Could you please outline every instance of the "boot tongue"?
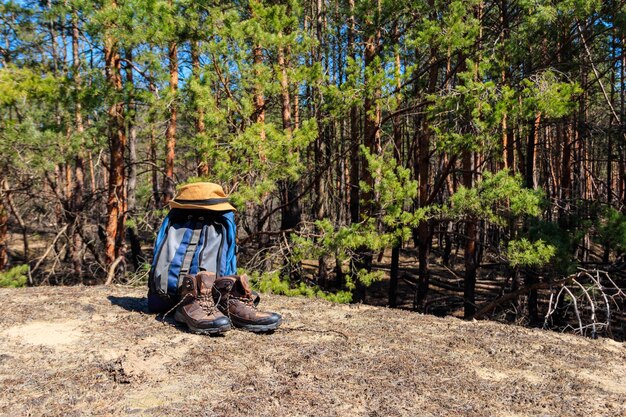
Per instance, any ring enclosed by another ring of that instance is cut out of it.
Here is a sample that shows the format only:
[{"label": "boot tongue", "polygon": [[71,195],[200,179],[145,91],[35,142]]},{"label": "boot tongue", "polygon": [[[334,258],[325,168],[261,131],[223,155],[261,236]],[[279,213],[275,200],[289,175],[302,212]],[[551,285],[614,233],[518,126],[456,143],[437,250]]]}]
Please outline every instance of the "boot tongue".
[{"label": "boot tongue", "polygon": [[214,273],[202,272],[196,276],[198,287],[198,293],[205,295],[211,295],[212,288],[214,284],[216,279],[216,275]]},{"label": "boot tongue", "polygon": [[244,295],[249,298],[252,298],[252,290],[248,281],[247,275],[244,274],[239,277],[238,283],[240,284],[241,290]]}]

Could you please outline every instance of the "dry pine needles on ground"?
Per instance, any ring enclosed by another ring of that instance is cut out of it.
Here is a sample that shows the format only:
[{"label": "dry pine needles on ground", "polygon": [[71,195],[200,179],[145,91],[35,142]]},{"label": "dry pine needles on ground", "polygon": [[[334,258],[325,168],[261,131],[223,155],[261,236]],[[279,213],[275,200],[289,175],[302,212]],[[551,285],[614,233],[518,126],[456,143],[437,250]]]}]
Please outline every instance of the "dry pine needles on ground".
[{"label": "dry pine needles on ground", "polygon": [[221,337],[197,336],[161,322],[146,312],[143,289],[124,287],[43,287],[0,291],[5,313],[0,319],[0,388],[0,415],[224,415],[398,416],[433,415],[624,415],[626,411],[626,345],[608,339],[592,340],[575,336],[485,322],[469,322],[369,306],[336,305],[320,300],[263,296],[263,307],[283,313],[284,326],[273,334],[257,335],[234,330]]}]

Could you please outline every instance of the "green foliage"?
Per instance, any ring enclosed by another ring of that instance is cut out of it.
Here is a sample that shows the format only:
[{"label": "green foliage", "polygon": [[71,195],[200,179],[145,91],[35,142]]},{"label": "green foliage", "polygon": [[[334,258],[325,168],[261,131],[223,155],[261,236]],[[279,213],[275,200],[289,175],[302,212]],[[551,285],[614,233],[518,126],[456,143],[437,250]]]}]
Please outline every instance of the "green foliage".
[{"label": "green foliage", "polygon": [[600,220],[600,224],[598,228],[599,241],[606,245],[611,249],[622,253],[626,252],[626,215],[612,208],[608,208]]},{"label": "green foliage", "polygon": [[534,267],[541,267],[548,263],[554,256],[556,252],[556,248],[550,244],[546,244],[543,240],[532,242],[525,238],[521,238],[523,239],[510,241],[508,245],[507,255],[511,266],[515,267],[519,266]]},{"label": "green foliage", "polygon": [[24,264],[13,267],[8,270],[4,272],[0,272],[0,288],[15,288],[22,287],[26,286],[27,280],[27,274],[29,269],[28,265]]},{"label": "green foliage", "polygon": [[481,181],[474,187],[469,189],[463,186],[459,187],[458,191],[451,197],[446,213],[454,218],[465,218],[469,216],[479,219],[483,219],[499,225],[504,226],[513,219],[525,216],[539,216],[543,196],[541,191],[527,189],[522,186],[523,182],[521,175],[510,175],[508,170],[502,170],[494,174],[486,171]]},{"label": "green foliage", "polygon": [[542,241],[555,248],[555,252],[552,260],[550,266],[556,274],[564,275],[572,273],[575,271],[578,264],[574,257],[575,250],[582,240],[587,226],[573,224],[568,228],[561,227],[556,223],[537,220],[532,220],[528,232],[528,236],[531,241]]},{"label": "green foliage", "polygon": [[296,285],[292,285],[288,280],[281,279],[279,272],[259,274],[258,272],[250,275],[251,281],[254,288],[262,292],[290,296],[303,296],[311,298],[321,298],[338,303],[349,303],[352,299],[352,293],[349,291],[339,291],[331,293],[323,290],[318,286],[301,282]]},{"label": "green foliage", "polygon": [[576,101],[571,98],[583,91],[580,88],[576,83],[566,82],[561,82],[558,76],[554,72],[547,70],[528,79],[523,80],[522,84],[523,88],[520,97],[522,104],[521,108],[519,112],[522,117],[528,119],[532,118],[537,112],[541,112],[545,117],[558,118],[570,114],[577,106]]},{"label": "green foliage", "polygon": [[[417,195],[417,182],[411,179],[410,171],[398,164],[396,160],[387,154],[373,155],[362,146],[361,150],[367,162],[367,168],[374,179],[373,201],[366,201],[362,203],[372,205],[372,212],[376,214],[371,217],[365,216],[361,222],[338,227],[328,219],[319,220],[314,223],[316,232],[313,236],[308,232],[293,237],[293,253],[289,261],[296,263],[308,259],[317,259],[321,257],[333,257],[342,262],[355,260],[358,251],[368,250],[373,252],[382,251],[408,239],[412,230],[436,211],[436,207],[413,209],[413,201]],[[362,269],[357,272],[356,280],[368,287],[373,282],[383,279],[384,275],[383,271],[369,271]],[[351,291],[356,287],[351,278],[347,278],[346,290]],[[364,191],[369,190],[368,184],[362,183],[360,188]]]}]

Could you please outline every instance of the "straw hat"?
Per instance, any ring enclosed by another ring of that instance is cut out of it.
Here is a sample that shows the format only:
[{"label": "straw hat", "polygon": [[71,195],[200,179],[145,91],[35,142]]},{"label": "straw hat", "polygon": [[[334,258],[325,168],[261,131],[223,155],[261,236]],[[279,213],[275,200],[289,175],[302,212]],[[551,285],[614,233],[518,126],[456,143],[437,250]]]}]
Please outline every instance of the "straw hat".
[{"label": "straw hat", "polygon": [[217,211],[237,211],[229,202],[229,198],[224,192],[221,186],[217,184],[208,182],[198,182],[185,185],[179,188],[174,199],[169,202],[170,208],[189,209],[203,209]]}]

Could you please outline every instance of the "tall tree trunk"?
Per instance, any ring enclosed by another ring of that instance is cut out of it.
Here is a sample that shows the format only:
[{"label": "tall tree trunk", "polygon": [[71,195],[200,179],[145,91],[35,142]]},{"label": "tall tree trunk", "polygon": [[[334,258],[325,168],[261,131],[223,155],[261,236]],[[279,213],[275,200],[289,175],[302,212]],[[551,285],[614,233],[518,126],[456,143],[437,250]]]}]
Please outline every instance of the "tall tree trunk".
[{"label": "tall tree trunk", "polygon": [[161,195],[160,191],[158,177],[159,179],[159,174],[157,162],[158,162],[158,152],[156,140],[156,136],[155,131],[153,125],[150,128],[150,133],[149,154],[151,178],[152,192],[154,203],[154,207],[158,209],[162,208],[161,199]]},{"label": "tall tree trunk", "polygon": [[174,196],[175,187],[174,170],[175,151],[176,143],[177,115],[177,96],[179,72],[178,71],[178,56],[177,58],[178,44],[173,40],[169,45],[168,57],[169,61],[169,86],[171,95],[171,99],[169,120],[166,132],[165,178],[164,179],[164,205],[167,205]]},{"label": "tall tree trunk", "polygon": [[[355,105],[350,107],[350,171],[349,180],[350,184],[349,199],[349,206],[350,220],[352,224],[359,223],[360,219],[360,188],[359,188],[361,164],[360,165],[359,134],[359,122],[358,109]],[[350,11],[348,33],[348,49],[353,60],[356,59],[355,37],[356,27],[354,14],[355,0],[348,0]]]},{"label": "tall tree trunk", "polygon": [[[108,265],[112,265],[116,259],[124,254],[124,232],[126,209],[124,153],[126,144],[124,104],[121,94],[123,93],[121,71],[121,61],[118,49],[117,40],[110,34],[106,34],[104,47],[105,63],[105,73],[107,82],[111,88],[112,93],[111,102],[108,112],[109,118],[109,147],[110,153],[107,210],[105,249],[105,260]],[[117,5],[114,0],[111,5],[114,9]]]},{"label": "tall tree trunk", "polygon": [[[508,67],[509,57],[506,49],[509,40],[510,28],[508,6],[508,0],[501,0],[501,9],[502,41],[502,52],[504,65],[501,74],[501,80],[503,85],[508,86],[510,83],[510,77]],[[502,118],[503,155],[504,167],[514,172],[515,170],[514,146],[513,141],[513,130],[507,125],[508,121],[508,115],[505,111]]]},{"label": "tall tree trunk", "polygon": [[[128,208],[127,213],[132,219],[136,214],[136,198],[137,176],[137,136],[136,113],[135,97],[131,94],[128,101],[128,110],[130,114],[128,118],[128,149],[129,153],[128,166],[127,201]],[[134,221],[132,226],[128,228],[128,235],[131,247],[131,253],[133,265],[136,271],[144,260],[141,248],[141,244],[135,223]],[[129,64],[126,69],[126,78],[129,88],[134,89],[133,71]],[[126,50],[126,59],[129,63],[133,61],[132,49]]]},{"label": "tall tree trunk", "polygon": [[[281,214],[281,230],[293,230],[301,223],[301,213],[298,198],[298,181],[288,180],[284,180],[281,184],[282,205]],[[280,46],[278,53],[278,65],[281,71],[280,76],[282,117],[283,131],[290,141],[293,133],[291,114],[291,101],[289,85],[288,66],[288,59],[286,56],[286,47]]]},{"label": "tall tree trunk", "polygon": [[[318,134],[314,144],[314,157],[316,170],[315,175],[315,190],[316,198],[314,204],[315,219],[322,219],[325,215],[325,197],[326,193],[325,188],[326,185],[322,170],[325,169],[324,162],[325,147],[327,128],[327,121],[323,119],[322,110],[322,102],[321,91],[318,87],[313,89],[316,101],[314,104],[314,113],[317,121],[318,129]],[[321,0],[316,0],[316,37],[318,41],[318,46],[314,49],[312,53],[316,62],[323,62],[322,55],[325,46],[323,14],[324,2]]]},{"label": "tall tree trunk", "polygon": [[[465,247],[464,262],[465,266],[464,289],[464,318],[472,318],[476,311],[475,289],[477,274],[477,255],[476,251],[477,229],[477,219],[472,216],[466,221],[465,232]],[[463,158],[463,185],[468,189],[474,187],[474,181],[475,159],[472,151],[465,151]]]},{"label": "tall tree trunk", "polygon": [[527,156],[525,179],[527,188],[534,189],[536,186],[535,176],[536,164],[536,142],[541,120],[541,113],[537,111],[534,121],[531,123],[527,145]]},{"label": "tall tree trunk", "polygon": [[[468,319],[473,317],[476,311],[476,304],[475,289],[477,276],[478,262],[477,243],[478,237],[478,220],[474,215],[470,215],[466,222],[465,233],[465,245],[464,262],[465,266],[464,289],[464,318]],[[477,162],[481,157],[469,149],[463,152],[463,185],[469,189],[474,187],[475,175],[475,171],[479,168]],[[482,42],[483,33],[482,22],[483,4],[481,0],[477,6],[475,13],[479,23],[478,54],[477,61],[474,65],[474,80],[477,82],[480,76],[479,71],[479,67],[482,56]],[[480,116],[481,111],[480,102],[478,110]]]},{"label": "tall tree trunk", "polygon": [[[620,90],[619,97],[620,118],[619,136],[621,140],[619,164],[619,188],[618,199],[622,204],[626,206],[626,128],[624,125],[626,117],[626,56],[622,48],[622,56],[619,67]],[[626,41],[626,36],[623,32],[620,38],[620,45],[624,45]]]},{"label": "tall tree trunk", "polygon": [[9,218],[8,211],[3,201],[0,205],[0,272],[4,271],[6,267],[8,260],[7,248],[8,244],[8,222]]},{"label": "tall tree trunk", "polygon": [[[415,296],[414,308],[420,308],[424,301],[428,291],[430,278],[429,263],[430,249],[432,240],[431,223],[427,220],[423,220],[419,225],[417,229],[417,241],[419,265],[418,274],[418,287]],[[422,128],[419,134],[416,160],[417,164],[417,175],[419,182],[419,207],[422,208],[428,204],[429,195],[430,169],[430,145],[432,132],[428,120],[422,117]],[[437,85],[438,69],[437,62],[436,49],[432,47],[431,52],[429,76],[428,89],[429,94],[434,93]]]},{"label": "tall tree trunk", "polygon": [[[399,269],[399,256],[402,242],[399,238],[393,245],[392,249],[390,271],[390,277],[388,295],[388,303],[390,307],[397,307],[397,292]],[[402,165],[402,129],[400,116],[393,117],[393,133],[394,157],[399,165]],[[401,81],[401,63],[399,50],[397,48],[394,55],[396,87],[398,92],[401,91],[402,84]],[[394,37],[399,38],[400,34],[397,22],[394,26]]]},{"label": "tall tree trunk", "polygon": [[[254,71],[255,78],[257,81],[254,85],[254,91],[253,98],[254,110],[251,118],[253,123],[260,124],[260,138],[261,142],[265,142],[266,137],[266,133],[264,125],[265,119],[265,99],[263,86],[260,79],[261,73],[261,67],[264,61],[263,54],[263,45],[261,45],[258,39],[255,39],[252,51],[253,55]],[[260,157],[262,161],[266,161],[266,157],[264,149],[265,144],[261,144]],[[249,9],[250,13],[253,17],[255,13],[250,4]]]},{"label": "tall tree trunk", "polygon": [[[197,95],[194,91],[192,94],[194,114],[194,120],[195,134],[200,140],[204,141],[205,124],[204,117],[204,107],[199,102]],[[200,77],[200,47],[198,39],[191,42],[192,79],[196,84],[196,88],[199,88],[201,80]],[[197,172],[198,176],[205,177],[209,175],[210,166],[207,155],[201,151],[196,153],[197,165]],[[202,145],[197,148],[203,149]]]},{"label": "tall tree trunk", "polygon": [[71,205],[71,215],[73,219],[72,234],[72,260],[74,272],[77,277],[80,277],[82,273],[82,250],[83,244],[79,230],[82,226],[81,216],[83,208],[84,178],[84,153],[82,143],[84,143],[82,136],[84,133],[84,128],[80,95],[80,91],[82,87],[82,82],[80,72],[79,39],[78,16],[76,10],[72,10],[72,48],[74,81],[76,92],[74,99],[75,101],[75,110],[74,117],[76,133],[80,138],[81,144],[75,158],[75,179]]},{"label": "tall tree trunk", "polygon": [[10,186],[7,178],[2,179],[0,178],[0,192],[4,191],[5,195],[4,200],[4,204],[17,222],[22,232],[23,248],[23,260],[25,264],[29,264],[29,252],[28,229],[27,225],[23,217],[20,213],[15,203],[11,194]]},{"label": "tall tree trunk", "polygon": [[391,258],[390,273],[390,280],[388,294],[388,305],[393,308],[397,307],[397,292],[399,273],[399,257],[400,253],[401,245],[400,243],[396,243],[392,248]]},{"label": "tall tree trunk", "polygon": [[[364,147],[373,155],[381,154],[380,129],[381,113],[379,101],[380,89],[372,84],[376,81],[369,78],[366,71],[364,82],[365,94],[363,108],[363,125]],[[381,33],[379,26],[380,11],[381,3],[377,0],[376,20],[369,18],[368,22],[374,29],[365,41],[364,54],[364,65],[370,71],[374,70],[374,64],[379,52]],[[373,176],[364,157],[360,159],[361,171],[360,175],[364,183],[368,184],[369,190],[362,194],[361,213],[366,217],[371,218],[374,214],[375,185]],[[359,270],[371,271],[373,256],[372,251],[362,246],[357,250],[356,261],[353,266],[353,275],[357,274]],[[354,301],[364,301],[366,289],[362,282],[355,277]]]}]

